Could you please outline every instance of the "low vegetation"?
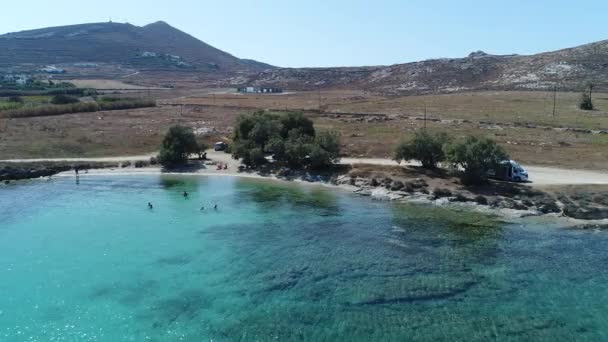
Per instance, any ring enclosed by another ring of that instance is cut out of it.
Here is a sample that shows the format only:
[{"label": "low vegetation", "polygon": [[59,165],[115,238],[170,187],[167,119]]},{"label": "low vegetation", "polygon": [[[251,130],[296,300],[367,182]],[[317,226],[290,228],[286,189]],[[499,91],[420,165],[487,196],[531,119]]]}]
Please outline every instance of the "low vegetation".
[{"label": "low vegetation", "polygon": [[135,99],[131,98],[129,99],[121,99],[120,101],[106,102],[98,102],[99,110],[120,110],[141,108],[156,107],[156,102],[151,99]]},{"label": "low vegetation", "polygon": [[139,108],[156,107],[156,101],[149,99],[124,99],[114,102],[79,102],[78,98],[72,96],[60,94],[53,97],[49,103],[43,104],[35,102],[30,103],[18,102],[0,102],[0,117],[15,118],[50,116],[86,112],[133,109]]},{"label": "low vegetation", "polygon": [[322,169],[330,167],[339,159],[340,149],[338,135],[333,132],[325,132],[317,133],[311,120],[307,118],[301,113],[289,113],[283,114],[259,111],[249,115],[240,116],[237,121],[234,136],[234,147],[232,151],[234,159],[241,159],[244,164],[250,167],[258,167],[268,162],[267,156],[271,156],[277,165],[284,165],[294,168],[303,168]]},{"label": "low vegetation", "polygon": [[48,105],[29,107],[23,107],[0,112],[0,117],[13,118],[38,117],[41,116],[50,116],[66,114],[88,112],[95,112],[99,110],[99,107],[96,103],[93,102],[89,103],[77,103],[62,105]]}]

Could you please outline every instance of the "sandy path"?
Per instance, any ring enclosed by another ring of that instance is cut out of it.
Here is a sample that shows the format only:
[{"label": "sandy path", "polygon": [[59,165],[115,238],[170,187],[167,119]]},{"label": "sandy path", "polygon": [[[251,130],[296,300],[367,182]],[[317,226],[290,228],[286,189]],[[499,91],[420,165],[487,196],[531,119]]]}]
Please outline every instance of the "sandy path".
[{"label": "sandy path", "polygon": [[[600,184],[608,184],[608,171],[583,170],[567,169],[533,166],[529,166],[523,165],[528,172],[530,177],[531,185],[536,186],[561,185],[577,185]],[[341,162],[344,164],[355,164],[360,163],[378,165],[400,165],[391,159],[367,158],[342,158]],[[401,165],[408,165],[419,166],[419,163],[401,163]]]},{"label": "sandy path", "polygon": [[[608,171],[577,170],[532,166],[523,166],[529,173],[532,186],[565,185],[579,185],[602,184],[608,184]],[[156,152],[144,155],[112,157],[92,158],[61,158],[0,160],[0,162],[12,162],[16,163],[25,162],[117,162],[129,161],[134,162],[140,160],[145,161],[149,160],[151,156],[155,156]],[[195,173],[208,174],[238,174],[239,163],[224,152],[208,151],[208,157],[211,162],[226,164],[228,165],[228,170],[216,170],[215,166],[209,165]],[[360,163],[378,165],[400,165],[391,159],[371,158],[342,158],[341,164],[356,164]],[[151,168],[141,169],[141,172],[151,172],[158,169]],[[401,163],[401,165],[420,165],[415,163]]]}]

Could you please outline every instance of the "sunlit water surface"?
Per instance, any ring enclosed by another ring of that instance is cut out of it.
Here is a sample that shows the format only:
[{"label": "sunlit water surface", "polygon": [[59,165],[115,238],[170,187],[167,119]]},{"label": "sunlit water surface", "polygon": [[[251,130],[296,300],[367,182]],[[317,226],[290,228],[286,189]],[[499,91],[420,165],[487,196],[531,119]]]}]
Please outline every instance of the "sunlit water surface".
[{"label": "sunlit water surface", "polygon": [[[483,215],[431,207],[376,202],[332,189],[223,177],[81,177],[78,185],[72,177],[0,186],[0,341],[241,341],[268,340],[352,341],[455,340],[608,340],[608,236],[604,232],[578,231],[536,222],[509,224]],[[154,210],[147,209],[148,201],[154,204]]]}]

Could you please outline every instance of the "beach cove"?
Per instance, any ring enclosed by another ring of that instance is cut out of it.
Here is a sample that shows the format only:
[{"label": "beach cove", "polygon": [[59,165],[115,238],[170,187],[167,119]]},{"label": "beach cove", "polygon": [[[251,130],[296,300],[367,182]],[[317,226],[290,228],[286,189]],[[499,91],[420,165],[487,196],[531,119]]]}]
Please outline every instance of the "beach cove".
[{"label": "beach cove", "polygon": [[[549,339],[558,340],[584,336],[592,340],[603,340],[608,332],[604,295],[608,273],[601,267],[608,236],[602,231],[571,230],[537,218],[508,221],[485,214],[435,206],[378,201],[329,188],[238,177],[160,175],[144,174],[135,176],[107,175],[64,177],[11,184],[0,189],[0,269],[3,275],[0,304],[0,338],[9,341],[85,340],[89,341],[136,340],[333,340],[466,339],[470,340]],[[154,210],[147,209],[146,202],[154,203]]]}]

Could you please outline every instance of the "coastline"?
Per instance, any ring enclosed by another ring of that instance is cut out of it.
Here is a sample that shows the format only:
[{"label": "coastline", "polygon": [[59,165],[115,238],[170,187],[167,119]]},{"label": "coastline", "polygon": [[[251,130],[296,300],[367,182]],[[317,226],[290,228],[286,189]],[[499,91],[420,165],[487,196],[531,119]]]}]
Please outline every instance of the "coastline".
[{"label": "coastline", "polygon": [[[35,164],[21,170],[23,175],[20,179],[54,177],[74,177],[73,167],[80,167],[80,176],[122,176],[157,175],[238,177],[252,179],[279,181],[337,189],[378,200],[408,203],[416,203],[475,211],[497,216],[510,220],[514,220],[524,217],[544,217],[564,223],[570,226],[608,227],[608,219],[594,219],[585,216],[574,218],[570,212],[566,216],[566,205],[535,187],[520,187],[515,184],[515,193],[496,192],[497,188],[476,192],[461,188],[454,179],[440,175],[429,175],[408,164],[402,165],[383,159],[373,160],[346,158],[342,161],[344,165],[349,165],[349,171],[327,175],[323,177],[289,170],[286,178],[280,170],[279,174],[254,171],[244,171],[239,168],[240,164],[228,153],[209,150],[207,160],[194,162],[186,168],[173,171],[163,171],[159,165],[151,165],[140,156],[115,158],[107,158],[100,161],[87,160],[79,164],[65,162],[58,164]],[[546,203],[542,198],[551,200]],[[224,166],[218,171],[218,165]],[[541,197],[533,197],[540,193]]]},{"label": "coastline", "polygon": [[[490,215],[494,215],[514,224],[525,218],[536,218],[547,220],[551,223],[560,225],[566,228],[576,228],[593,229],[608,228],[608,219],[594,220],[577,219],[556,213],[543,213],[537,210],[522,210],[507,208],[493,207],[469,201],[465,202],[453,201],[446,197],[434,199],[427,194],[419,192],[406,195],[401,191],[394,191],[381,187],[372,188],[365,186],[358,186],[339,181],[340,177],[327,181],[298,177],[289,178],[279,177],[274,174],[262,175],[256,172],[240,172],[234,169],[220,170],[205,168],[190,172],[183,172],[179,171],[169,172],[162,171],[161,167],[145,167],[141,168],[130,167],[122,168],[90,169],[78,176],[83,177],[108,176],[137,176],[141,175],[152,176],[168,175],[190,177],[237,177],[241,178],[283,182],[305,186],[313,186],[336,189],[364,197],[369,197],[373,200],[390,202],[429,205],[467,211],[474,211]],[[63,178],[74,177],[74,171],[65,171],[52,176]],[[344,179],[348,176],[340,176]]]}]

